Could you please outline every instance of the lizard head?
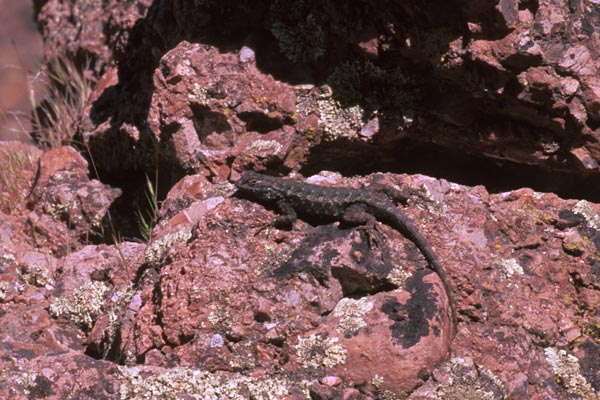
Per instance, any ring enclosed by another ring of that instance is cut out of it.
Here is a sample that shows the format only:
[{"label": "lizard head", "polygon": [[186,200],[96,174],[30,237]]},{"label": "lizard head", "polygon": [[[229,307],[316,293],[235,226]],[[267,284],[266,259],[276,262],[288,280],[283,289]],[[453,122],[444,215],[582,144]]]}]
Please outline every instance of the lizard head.
[{"label": "lizard head", "polygon": [[275,201],[281,198],[281,195],[277,189],[277,185],[274,183],[276,178],[261,174],[254,171],[246,171],[239,180],[235,182],[235,185],[240,192],[263,201]]}]

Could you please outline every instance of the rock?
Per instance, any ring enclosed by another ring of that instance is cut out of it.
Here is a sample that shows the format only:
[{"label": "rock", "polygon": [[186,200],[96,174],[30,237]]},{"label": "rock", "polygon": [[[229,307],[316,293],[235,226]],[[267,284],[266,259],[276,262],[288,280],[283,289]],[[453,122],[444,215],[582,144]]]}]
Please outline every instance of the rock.
[{"label": "rock", "polygon": [[[84,121],[76,126],[76,144],[47,150],[0,142],[0,361],[2,398],[217,398],[313,399],[598,398],[600,206],[596,203],[600,153],[598,54],[598,1],[484,2],[349,2],[343,7],[320,1],[170,1],[92,2],[34,1],[36,17],[49,60],[57,54],[73,56],[94,88],[83,108]],[[410,240],[380,222],[375,244],[363,230],[333,221],[299,219],[287,230],[273,227],[277,210],[238,196],[232,183],[248,168],[320,184],[360,187],[382,182],[410,195],[401,208],[431,245],[445,269],[459,319],[455,335],[443,284]],[[149,219],[149,243],[140,243],[132,229],[146,200],[146,176],[152,177],[152,202],[159,206]],[[110,209],[114,230],[93,236]],[[432,171],[438,178],[390,173],[398,171]],[[536,191],[540,186],[559,191],[562,195]],[[469,156],[483,160],[470,169]],[[502,173],[489,174],[489,165]]]},{"label": "rock", "polygon": [[[121,194],[121,190],[106,185],[97,180],[88,178],[87,163],[83,158],[74,148],[66,146],[46,152],[40,157],[38,174],[32,193],[34,206],[28,220],[32,234],[40,246],[49,246],[60,255],[64,254],[70,247],[69,242],[78,238],[93,235],[94,229],[99,231],[102,227],[102,221],[113,201]],[[76,242],[72,241],[72,245],[76,246]]]}]

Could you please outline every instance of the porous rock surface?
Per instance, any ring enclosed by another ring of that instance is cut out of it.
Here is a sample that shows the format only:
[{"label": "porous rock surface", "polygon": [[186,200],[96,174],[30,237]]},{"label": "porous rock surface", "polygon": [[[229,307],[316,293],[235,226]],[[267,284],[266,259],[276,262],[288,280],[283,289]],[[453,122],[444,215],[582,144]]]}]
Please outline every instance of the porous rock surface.
[{"label": "porous rock surface", "polygon": [[[519,187],[500,192],[426,176],[388,172],[402,160],[398,152],[416,141],[454,151],[570,173],[575,178],[597,178],[599,106],[597,68],[599,3],[586,1],[400,3],[396,2],[174,1],[84,2],[34,1],[47,53],[91,57],[95,86],[88,117],[73,145],[48,150],[12,143],[0,144],[1,182],[0,259],[0,398],[146,399],[151,398],[251,399],[599,399],[600,386],[600,204]],[[232,183],[246,169],[262,170],[321,185],[363,187],[378,182],[413,193],[406,206],[398,205],[429,240],[448,276],[459,324],[453,327],[449,296],[416,247],[394,229],[380,223],[375,244],[364,230],[330,221],[296,221],[290,230],[274,228],[275,210],[237,195]],[[121,234],[139,214],[146,176],[157,177],[160,204],[147,242]],[[343,176],[352,166],[363,161],[362,177]],[[556,175],[557,186],[566,175]]]}]

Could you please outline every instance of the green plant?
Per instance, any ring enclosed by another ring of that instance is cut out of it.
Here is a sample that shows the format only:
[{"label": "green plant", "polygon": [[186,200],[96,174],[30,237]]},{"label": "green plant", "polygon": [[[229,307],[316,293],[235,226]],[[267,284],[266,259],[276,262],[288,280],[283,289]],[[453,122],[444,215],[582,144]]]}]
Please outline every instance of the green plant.
[{"label": "green plant", "polygon": [[146,174],[146,191],[145,189],[146,206],[144,210],[143,210],[138,206],[136,213],[138,218],[138,224],[141,236],[147,242],[149,242],[152,236],[152,232],[154,225],[157,220],[159,207],[156,188],[158,183],[155,180],[154,184]]}]

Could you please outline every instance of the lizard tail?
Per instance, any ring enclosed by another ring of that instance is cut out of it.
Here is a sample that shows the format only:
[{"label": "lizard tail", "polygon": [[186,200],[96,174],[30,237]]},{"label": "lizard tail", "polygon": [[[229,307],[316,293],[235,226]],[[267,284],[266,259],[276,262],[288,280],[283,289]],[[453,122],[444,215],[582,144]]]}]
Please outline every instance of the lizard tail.
[{"label": "lizard tail", "polygon": [[451,288],[449,284],[447,276],[433,250],[426,240],[421,234],[412,221],[403,215],[394,206],[382,210],[378,210],[378,219],[399,231],[404,236],[408,239],[413,242],[423,255],[433,271],[438,274],[443,284],[450,305],[452,317],[453,328],[453,332],[456,333],[457,325],[457,318],[455,306]]}]

